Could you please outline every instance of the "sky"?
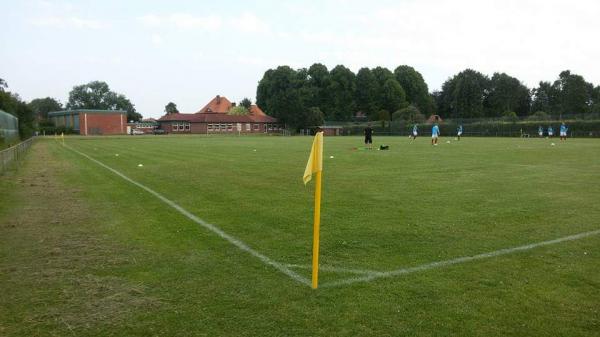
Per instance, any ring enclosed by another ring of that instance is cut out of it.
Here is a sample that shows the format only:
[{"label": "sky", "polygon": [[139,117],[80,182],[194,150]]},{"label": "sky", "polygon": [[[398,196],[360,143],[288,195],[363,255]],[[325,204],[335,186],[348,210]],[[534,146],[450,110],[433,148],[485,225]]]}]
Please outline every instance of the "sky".
[{"label": "sky", "polygon": [[530,88],[542,81],[554,81],[562,70],[568,69],[596,85],[600,85],[600,1],[594,0],[499,0],[417,0],[373,1],[356,0],[284,1],[132,1],[106,0],[100,1],[0,0],[0,77],[25,100],[50,96],[65,103],[73,86],[95,80],[106,81],[112,90],[126,95],[144,117],[158,117],[164,114],[164,105],[174,101],[181,112],[195,113],[217,94],[238,102],[246,96],[254,102],[257,84],[266,70],[282,65],[299,68],[322,62],[330,69],[341,63],[355,72],[362,67],[384,66],[392,70],[402,64],[410,65],[423,75],[431,91],[438,90],[446,79],[467,68],[472,68],[490,76],[495,72],[504,72],[519,79]]}]

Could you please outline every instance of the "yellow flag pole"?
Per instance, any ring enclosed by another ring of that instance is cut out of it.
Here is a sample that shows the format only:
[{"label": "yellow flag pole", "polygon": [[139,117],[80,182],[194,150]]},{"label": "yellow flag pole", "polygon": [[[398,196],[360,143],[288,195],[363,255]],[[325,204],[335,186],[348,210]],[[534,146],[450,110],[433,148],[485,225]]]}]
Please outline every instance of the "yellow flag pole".
[{"label": "yellow flag pole", "polygon": [[319,245],[320,219],[321,191],[321,185],[322,171],[316,172],[315,187],[315,197],[314,216],[313,239],[313,248],[312,271],[312,288],[315,289],[318,287],[318,273]]}]

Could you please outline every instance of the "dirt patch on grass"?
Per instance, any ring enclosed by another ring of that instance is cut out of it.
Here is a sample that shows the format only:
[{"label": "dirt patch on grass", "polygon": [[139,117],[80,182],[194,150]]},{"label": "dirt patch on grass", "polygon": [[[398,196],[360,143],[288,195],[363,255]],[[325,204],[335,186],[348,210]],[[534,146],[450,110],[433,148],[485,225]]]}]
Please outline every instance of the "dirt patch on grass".
[{"label": "dirt patch on grass", "polygon": [[1,198],[5,206],[0,209],[0,294],[0,335],[77,334],[86,329],[109,325],[121,325],[135,312],[152,309],[162,305],[161,301],[148,295],[143,285],[133,283],[122,277],[115,270],[127,267],[135,258],[136,252],[127,247],[118,246],[102,229],[102,224],[95,218],[93,206],[86,204],[81,188],[65,185],[64,174],[77,174],[77,170],[67,161],[59,158],[51,152],[65,150],[55,148],[52,142],[40,141],[33,146],[27,158],[17,172],[11,172],[0,178],[0,189],[6,189]]}]

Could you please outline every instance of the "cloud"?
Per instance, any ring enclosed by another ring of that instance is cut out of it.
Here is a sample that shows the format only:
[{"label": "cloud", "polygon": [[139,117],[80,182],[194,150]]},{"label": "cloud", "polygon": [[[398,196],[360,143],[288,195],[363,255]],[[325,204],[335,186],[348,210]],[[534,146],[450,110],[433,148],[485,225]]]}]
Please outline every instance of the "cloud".
[{"label": "cloud", "polygon": [[244,12],[241,16],[229,19],[230,24],[236,29],[241,32],[250,33],[266,33],[270,31],[270,27],[267,23],[263,21],[254,14],[249,12]]},{"label": "cloud", "polygon": [[164,41],[160,34],[153,34],[151,37],[151,41],[153,45],[157,46],[161,46],[162,45]]},{"label": "cloud", "polygon": [[245,12],[238,16],[229,16],[225,17],[218,15],[199,16],[188,13],[174,13],[161,15],[153,14],[147,14],[136,19],[143,25],[149,28],[156,28],[175,27],[180,29],[189,30],[218,31],[228,27],[238,32],[249,33],[266,33],[270,32],[270,28],[268,24],[253,13],[249,12]]},{"label": "cloud", "polygon": [[202,16],[197,16],[186,13],[172,13],[174,14],[162,15],[149,14],[139,17],[138,16],[138,21],[147,27],[169,27],[167,26],[176,27],[182,29],[198,29],[208,31],[215,31],[221,28],[223,21],[221,17],[216,15]]},{"label": "cloud", "polygon": [[90,29],[94,29],[94,30],[106,28],[108,27],[108,23],[90,19],[86,19],[76,16],[45,16],[43,17],[39,17],[28,20],[29,24],[40,27],[61,28],[69,28]]}]

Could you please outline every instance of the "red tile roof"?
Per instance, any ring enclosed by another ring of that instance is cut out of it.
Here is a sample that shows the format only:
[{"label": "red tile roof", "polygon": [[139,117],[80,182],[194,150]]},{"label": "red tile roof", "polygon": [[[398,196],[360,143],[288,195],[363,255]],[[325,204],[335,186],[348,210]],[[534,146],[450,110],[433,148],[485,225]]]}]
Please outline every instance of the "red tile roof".
[{"label": "red tile roof", "polygon": [[161,117],[158,121],[162,122],[173,121],[184,121],[192,123],[277,123],[277,119],[267,115],[256,105],[251,105],[248,115],[231,115],[227,114],[233,104],[225,97],[218,95],[214,98],[198,112],[192,114],[180,113],[168,114]]},{"label": "red tile roof", "polygon": [[227,98],[223,96],[218,95],[214,98],[200,110],[196,113],[228,113],[232,106],[232,104]]},{"label": "red tile roof", "polygon": [[198,113],[190,114],[177,113],[173,114],[169,114],[164,116],[159,119],[160,122],[173,121],[186,121],[192,123],[276,123],[277,119],[267,115],[254,115],[250,114],[246,115],[231,115],[220,113]]}]

